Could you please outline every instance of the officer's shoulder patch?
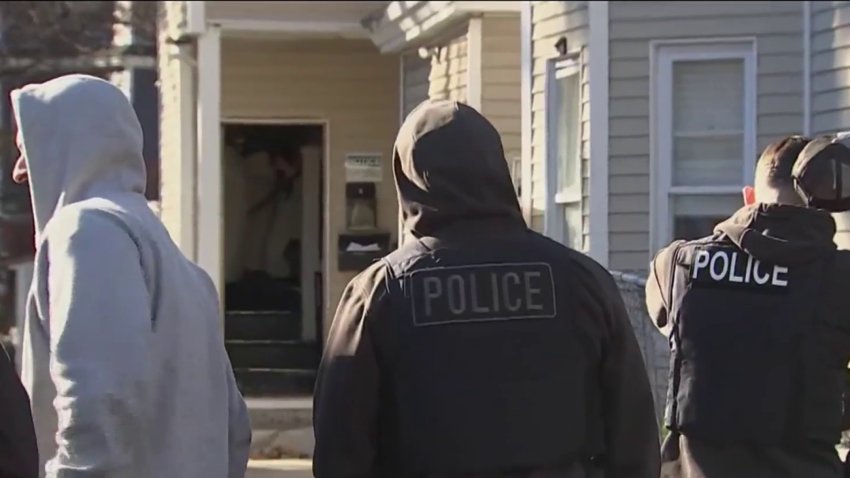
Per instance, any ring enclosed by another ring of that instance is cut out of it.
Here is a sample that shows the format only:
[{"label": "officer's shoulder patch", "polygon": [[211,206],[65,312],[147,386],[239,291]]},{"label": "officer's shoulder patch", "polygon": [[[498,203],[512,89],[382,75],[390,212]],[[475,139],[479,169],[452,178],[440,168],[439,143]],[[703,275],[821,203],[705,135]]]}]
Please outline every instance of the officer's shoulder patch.
[{"label": "officer's shoulder patch", "polygon": [[549,263],[531,263],[482,264],[461,266],[437,267],[413,271],[408,277],[414,326],[428,326],[480,322],[553,318],[557,315],[553,274]]},{"label": "officer's shoulder patch", "polygon": [[695,248],[688,273],[688,281],[692,287],[706,287],[739,289],[743,288],[758,292],[786,293],[788,289],[790,277],[789,267],[766,263],[757,259],[735,246],[719,244],[701,244]]}]

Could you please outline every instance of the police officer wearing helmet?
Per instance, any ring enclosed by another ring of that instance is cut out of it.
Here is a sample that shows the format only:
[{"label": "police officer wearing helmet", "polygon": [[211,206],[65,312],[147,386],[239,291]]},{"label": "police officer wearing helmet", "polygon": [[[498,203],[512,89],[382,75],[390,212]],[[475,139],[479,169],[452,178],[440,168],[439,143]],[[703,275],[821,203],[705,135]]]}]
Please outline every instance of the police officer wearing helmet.
[{"label": "police officer wearing helmet", "polygon": [[833,137],[811,139],[793,135],[769,145],[758,160],[754,195],[745,193],[745,206],[715,228],[713,235],[693,241],[677,241],[659,252],[652,263],[646,289],[649,314],[671,343],[671,377],[664,423],[671,432],[662,447],[663,477],[712,478],[840,478],[842,466],[835,449],[841,434],[846,367],[850,356],[850,298],[846,281],[850,273],[850,252],[837,251],[833,241],[836,226],[830,212],[850,210],[850,151]]},{"label": "police officer wearing helmet", "polygon": [[345,290],[331,328],[316,385],[314,403],[314,473],[317,478],[364,477],[415,477],[658,478],[659,469],[658,432],[652,396],[641,355],[616,284],[606,270],[590,259],[528,229],[522,217],[498,133],[475,109],[453,101],[427,101],[413,110],[396,137],[393,168],[407,238],[403,246],[353,279]]}]

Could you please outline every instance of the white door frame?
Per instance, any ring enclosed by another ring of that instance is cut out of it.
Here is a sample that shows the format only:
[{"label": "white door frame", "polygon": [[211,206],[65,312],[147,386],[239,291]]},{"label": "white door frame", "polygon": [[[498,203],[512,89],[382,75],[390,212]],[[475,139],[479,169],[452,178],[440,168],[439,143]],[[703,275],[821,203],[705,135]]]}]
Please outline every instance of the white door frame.
[{"label": "white door frame", "polygon": [[17,372],[21,372],[23,335],[25,324],[25,319],[27,307],[27,300],[31,286],[34,269],[34,260],[27,260],[12,264],[8,267],[15,273],[15,300],[14,313],[16,330],[14,339],[15,353],[15,364]]},{"label": "white door frame", "polygon": [[[326,332],[324,328],[324,313],[326,309],[328,291],[330,286],[330,273],[328,266],[330,254],[334,252],[328,233],[330,229],[330,164],[329,160],[330,150],[330,123],[329,119],[303,118],[248,117],[239,116],[221,116],[220,129],[229,124],[284,126],[319,126],[323,127],[322,175],[321,180],[323,209],[320,211],[322,224],[322,261],[321,265],[322,277],[322,287],[320,300],[322,305],[320,317],[315,317],[316,325],[321,325],[323,336]],[[221,263],[219,270],[223,271],[224,250],[222,241],[218,241],[221,249],[219,256]],[[207,239],[200,235],[199,241]],[[223,176],[220,181],[223,185]]]},{"label": "white door frame", "polygon": [[219,295],[219,300],[223,303],[223,250],[221,238],[222,230],[223,205],[222,201],[223,181],[222,171],[221,102],[222,91],[221,84],[221,29],[211,24],[199,38],[197,52],[197,99],[196,106],[197,142],[197,235],[196,258],[198,265],[208,273]]},{"label": "white door frame", "polygon": [[[325,148],[323,160],[323,221],[323,279],[322,290],[323,319],[326,311],[331,272],[327,266],[331,254],[337,254],[329,235],[330,227],[330,124],[327,119],[307,118],[276,118],[224,117],[221,112],[222,94],[222,38],[257,37],[274,38],[289,37],[294,38],[318,31],[323,35],[329,34],[340,35],[344,38],[352,38],[351,29],[357,30],[355,38],[361,37],[361,25],[349,24],[308,22],[226,21],[206,19],[206,1],[188,1],[186,34],[197,36],[196,76],[197,92],[194,104],[196,108],[194,119],[197,136],[196,156],[190,158],[197,166],[194,185],[187,183],[182,186],[195,186],[192,205],[186,210],[194,210],[194,222],[187,226],[196,234],[192,242],[196,263],[209,274],[219,294],[220,303],[223,303],[224,253],[221,237],[222,232],[223,204],[222,200],[223,182],[222,169],[223,165],[221,127],[224,122],[239,122],[261,124],[280,124],[323,125],[325,129]],[[222,328],[224,323],[224,313],[222,309]],[[327,330],[322,329],[323,336],[327,336]]]}]

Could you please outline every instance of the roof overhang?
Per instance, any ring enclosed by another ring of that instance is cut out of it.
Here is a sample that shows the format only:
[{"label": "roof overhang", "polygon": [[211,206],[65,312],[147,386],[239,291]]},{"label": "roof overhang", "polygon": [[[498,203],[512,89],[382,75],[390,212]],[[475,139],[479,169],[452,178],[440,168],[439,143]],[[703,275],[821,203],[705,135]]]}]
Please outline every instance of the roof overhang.
[{"label": "roof overhang", "polygon": [[[288,16],[278,8],[270,18],[260,17],[256,15],[244,15],[236,17],[219,12],[213,17],[205,1],[179,1],[175,2],[165,2],[171,16],[182,21],[175,21],[168,32],[170,37],[178,43],[203,34],[209,25],[213,25],[219,28],[223,37],[247,38],[304,39],[370,39],[370,33],[359,19],[366,12],[378,5],[383,9],[388,2],[347,2],[351,4],[365,4],[361,5],[348,5],[348,13],[332,15],[337,2],[318,1],[308,2],[290,2],[289,9],[300,13],[304,18]],[[275,2],[244,2],[248,3],[267,3],[269,8],[281,7]],[[356,11],[363,8],[362,12]]]},{"label": "roof overhang", "polygon": [[286,21],[234,20],[218,20],[210,23],[217,25],[221,29],[223,37],[253,38],[308,39],[322,39],[326,38],[349,39],[369,39],[368,31],[356,22],[330,22]]},{"label": "roof overhang", "polygon": [[19,72],[43,72],[48,71],[65,72],[99,70],[122,70],[128,68],[156,68],[156,61],[154,57],[145,55],[122,54],[121,52],[104,51],[94,54],[76,57],[42,58],[8,57],[0,59],[0,73],[12,74]]},{"label": "roof overhang", "polygon": [[391,3],[385,8],[362,20],[363,26],[370,32],[369,37],[382,53],[394,53],[418,47],[439,36],[447,30],[473,16],[489,13],[519,13],[521,9],[521,1],[396,1]]}]

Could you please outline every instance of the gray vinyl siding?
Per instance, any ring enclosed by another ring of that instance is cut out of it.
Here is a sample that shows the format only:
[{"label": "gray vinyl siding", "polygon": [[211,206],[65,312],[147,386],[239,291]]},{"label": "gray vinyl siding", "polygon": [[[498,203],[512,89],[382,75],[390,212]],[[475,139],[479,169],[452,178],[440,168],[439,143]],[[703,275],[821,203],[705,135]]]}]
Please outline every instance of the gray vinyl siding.
[{"label": "gray vinyl siding", "polygon": [[518,14],[499,15],[489,14],[482,18],[481,99],[481,111],[494,125],[501,135],[506,159],[510,162],[521,155],[521,58],[520,20]]},{"label": "gray vinyl siding", "polygon": [[609,15],[610,102],[609,107],[609,265],[614,270],[645,270],[654,251],[650,251],[650,111],[650,41],[656,40],[694,39],[724,37],[754,37],[757,43],[757,146],[759,150],[778,137],[800,131],[803,125],[802,98],[802,37],[801,2],[706,1],[696,2],[610,2]]},{"label": "gray vinyl siding", "polygon": [[423,59],[419,56],[418,49],[404,53],[402,98],[403,112],[405,117],[420,103],[428,99],[450,99],[466,102],[467,82],[467,27],[465,23],[462,28],[458,28],[430,43],[423,46],[427,49],[432,50],[433,55],[429,58]]},{"label": "gray vinyl siding", "polygon": [[821,134],[834,132],[850,128],[850,2],[812,2],[812,37],[811,41],[812,53],[811,60],[812,82],[812,134]]},{"label": "gray vinyl siding", "polygon": [[431,62],[425,59],[421,59],[414,51],[413,53],[405,54],[403,60],[403,89],[402,94],[403,114],[405,118],[419,103],[428,99],[429,81],[429,77],[431,70]]},{"label": "gray vinyl siding", "polygon": [[[820,2],[812,2],[812,35],[811,44],[812,134],[822,134],[850,130],[850,2]],[[835,214],[837,226],[836,242],[843,248],[850,248],[850,213]]]},{"label": "gray vinyl siding", "polygon": [[460,30],[446,35],[446,40],[435,43],[429,46],[437,47],[437,52],[431,59],[431,68],[429,78],[430,83],[428,92],[430,99],[446,99],[467,102],[468,56],[468,42],[467,37],[468,25],[464,24]]},{"label": "gray vinyl siding", "polygon": [[546,206],[546,150],[546,108],[545,91],[547,62],[558,55],[554,45],[561,36],[567,37],[569,52],[580,51],[582,68],[582,94],[581,104],[582,126],[581,130],[582,152],[583,225],[585,248],[588,244],[588,224],[587,217],[589,205],[588,196],[589,110],[588,77],[587,70],[588,12],[587,1],[533,1],[532,6],[532,94],[531,209],[531,224],[534,229],[541,231],[543,226],[543,216]]}]

